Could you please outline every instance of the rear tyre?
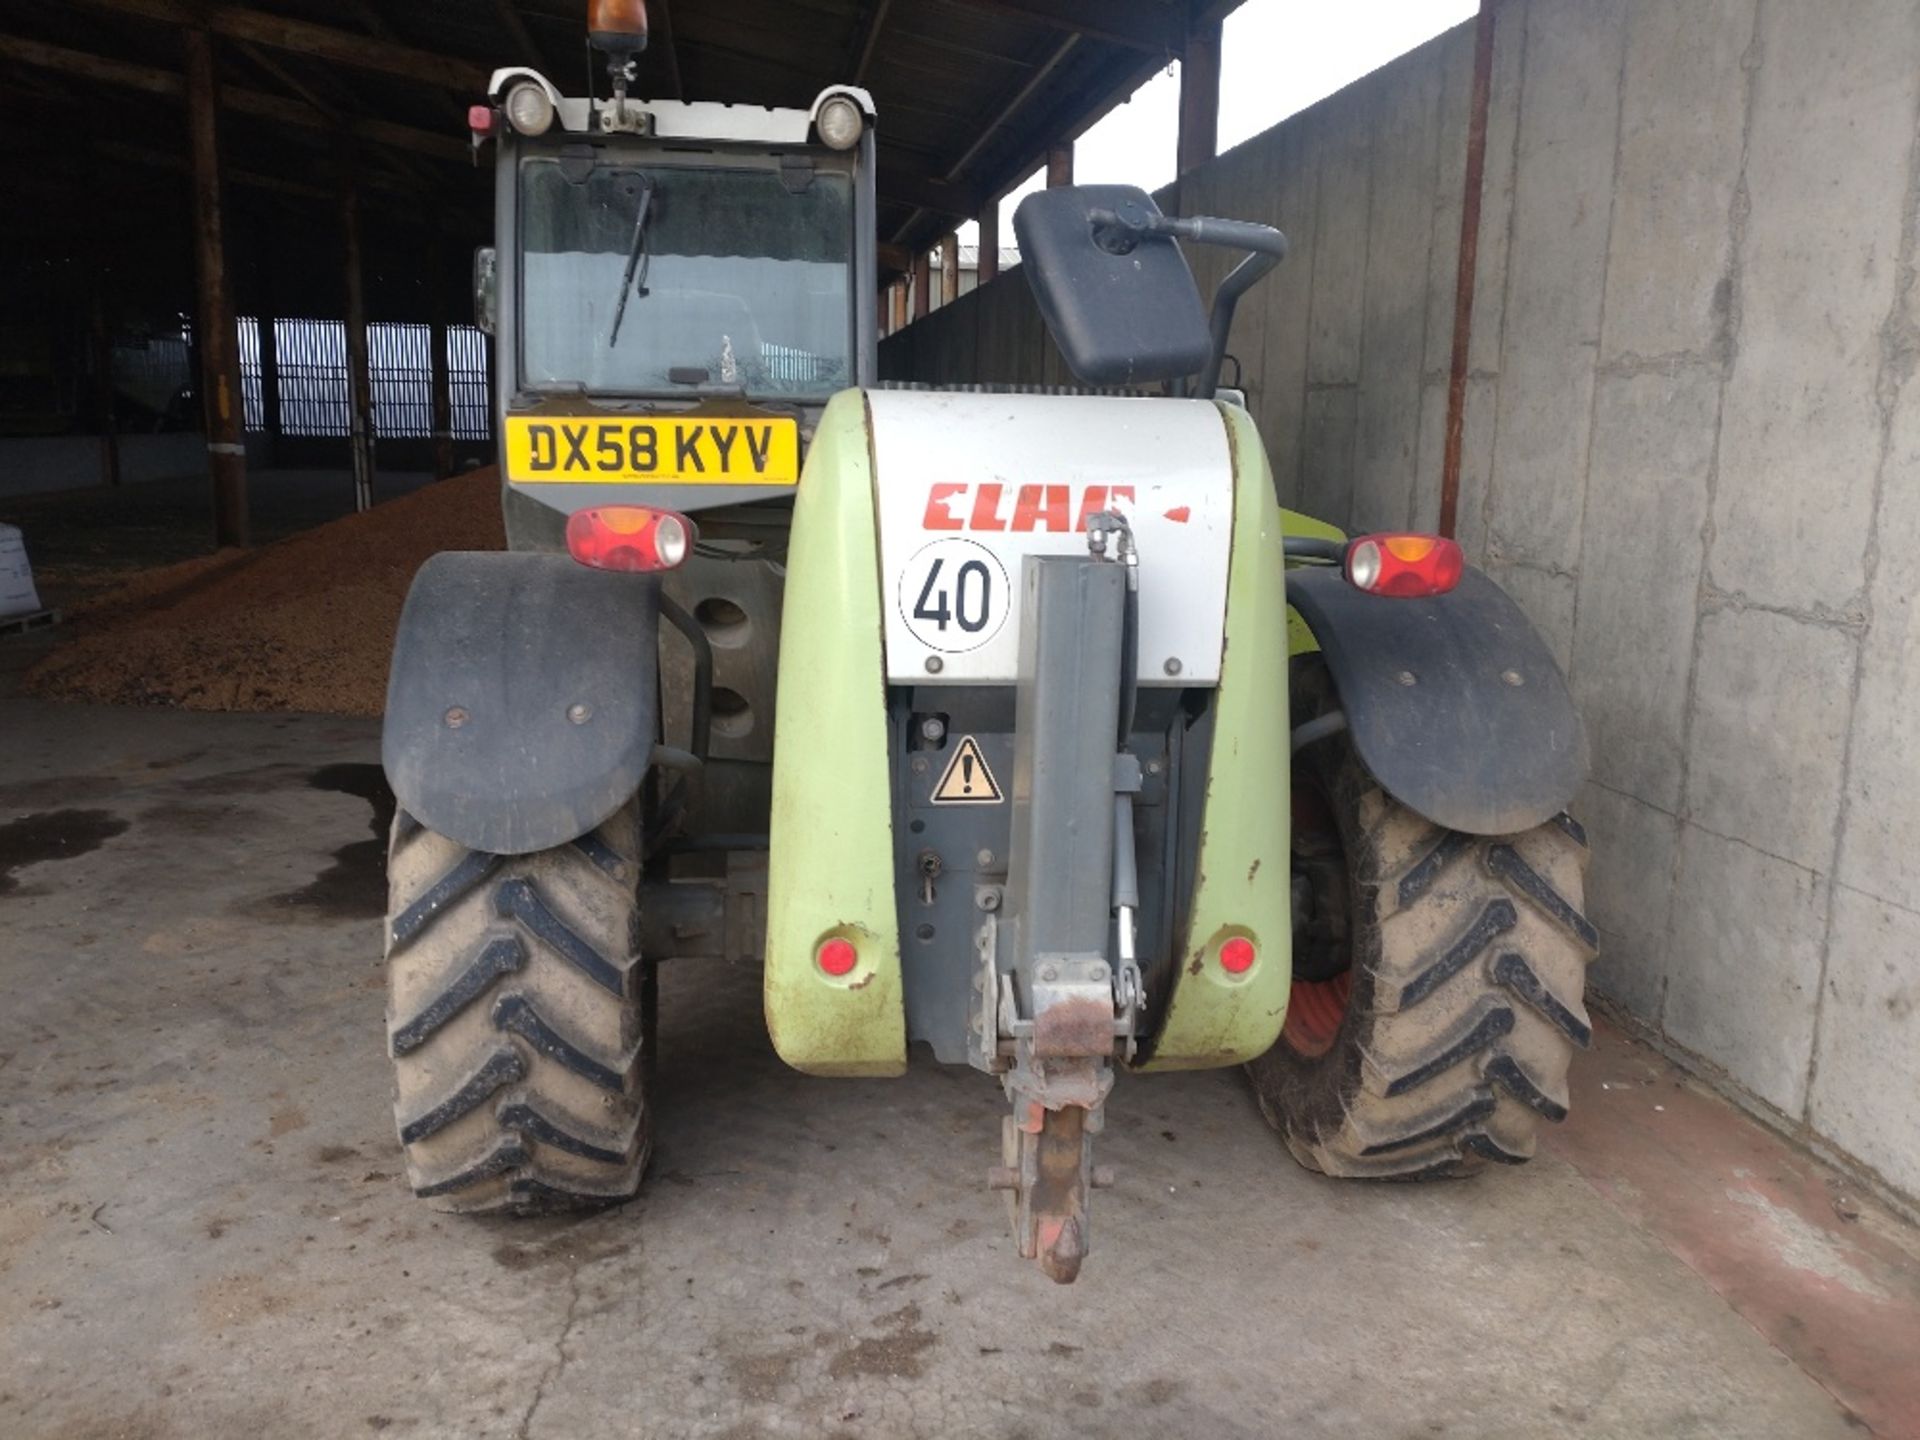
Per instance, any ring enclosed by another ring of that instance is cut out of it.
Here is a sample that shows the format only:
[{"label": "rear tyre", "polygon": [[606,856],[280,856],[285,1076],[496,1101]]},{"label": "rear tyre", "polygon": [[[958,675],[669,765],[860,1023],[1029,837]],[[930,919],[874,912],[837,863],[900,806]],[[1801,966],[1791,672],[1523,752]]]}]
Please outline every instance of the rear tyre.
[{"label": "rear tyre", "polygon": [[[1585,969],[1597,951],[1597,933],[1581,911],[1587,845],[1579,824],[1565,814],[1520,835],[1485,837],[1444,830],[1391,799],[1362,767],[1343,734],[1303,750],[1294,770],[1296,902],[1309,905],[1286,1025],[1272,1049],[1247,1067],[1263,1113],[1304,1167],[1335,1176],[1417,1179],[1465,1175],[1492,1163],[1520,1163],[1534,1155],[1536,1127],[1567,1115],[1567,1074],[1573,1054],[1592,1040],[1584,998]],[[1308,663],[1297,678],[1296,723],[1329,704],[1324,671]]]},{"label": "rear tyre", "polygon": [[655,988],[650,965],[639,956],[637,890],[641,863],[637,806],[630,804],[594,830],[565,845],[528,855],[497,855],[467,849],[400,811],[395,818],[389,857],[388,1032],[396,1079],[396,1115],[412,1188],[438,1210],[475,1213],[529,1213],[605,1206],[634,1196],[651,1150],[650,1075]]}]

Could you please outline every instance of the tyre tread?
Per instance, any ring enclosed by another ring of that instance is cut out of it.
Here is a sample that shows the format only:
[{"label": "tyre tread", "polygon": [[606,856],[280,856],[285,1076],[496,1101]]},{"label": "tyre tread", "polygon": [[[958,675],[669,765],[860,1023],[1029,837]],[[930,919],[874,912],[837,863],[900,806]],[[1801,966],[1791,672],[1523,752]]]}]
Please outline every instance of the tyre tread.
[{"label": "tyre tread", "polygon": [[410,1145],[435,1134],[476,1109],[501,1088],[525,1078],[526,1066],[518,1051],[510,1047],[502,1047],[489,1054],[484,1062],[445,1097],[400,1126],[402,1144]]},{"label": "tyre tread", "polygon": [[1569,1006],[1544,983],[1524,956],[1515,950],[1500,953],[1493,963],[1492,978],[1553,1025],[1575,1045],[1582,1049],[1591,1048],[1593,1028],[1582,1007]]},{"label": "tyre tread", "polygon": [[465,850],[402,813],[396,815],[391,844],[388,952],[392,974],[389,1034],[397,1083],[396,1118],[414,1192],[442,1209],[481,1213],[537,1213],[617,1203],[635,1194],[652,1148],[645,1048],[653,990],[635,950],[638,825],[631,806],[579,840],[529,856],[504,856]]},{"label": "tyre tread", "polygon": [[1393,1098],[1409,1093],[1463,1062],[1488,1050],[1514,1030],[1515,1018],[1512,1008],[1488,996],[1469,1015],[1469,1025],[1457,1027],[1418,1058],[1417,1062],[1388,1081],[1384,1094]]},{"label": "tyre tread", "polygon": [[436,918],[483,883],[499,868],[505,857],[481,851],[468,851],[420,896],[391,919],[389,928],[390,956],[409,946],[423,934]]},{"label": "tyre tread", "polygon": [[531,880],[524,877],[513,877],[494,887],[494,909],[501,918],[514,920],[589,978],[615,996],[625,996],[626,971],[602,956],[562,920]]},{"label": "tyre tread", "polygon": [[620,1095],[626,1088],[626,1074],[638,1060],[638,1047],[614,1063],[597,1058],[582,1046],[569,1039],[544,1017],[529,997],[517,990],[500,994],[494,1005],[491,1019],[496,1028],[519,1036],[541,1055],[555,1062],[601,1089]]},{"label": "tyre tread", "polygon": [[472,960],[433,995],[410,1019],[390,1032],[390,1049],[395,1058],[413,1051],[493,986],[498,979],[521,969],[527,960],[525,948],[516,935],[490,935]]},{"label": "tyre tread", "polygon": [[1511,901],[1502,896],[1490,899],[1467,927],[1433,959],[1423,962],[1412,978],[1400,988],[1398,1005],[1403,1011],[1426,999],[1483,953],[1495,939],[1511,930],[1517,922],[1517,913]]},{"label": "tyre tread", "polygon": [[1548,880],[1521,858],[1517,850],[1511,844],[1496,844],[1487,851],[1487,866],[1492,873],[1508,882],[1513,889],[1532,902],[1570,935],[1586,948],[1589,960],[1598,952],[1599,940],[1597,929],[1577,908],[1556,890]]},{"label": "tyre tread", "polygon": [[1327,1106],[1334,1054],[1316,1059],[1291,1051],[1284,1040],[1251,1068],[1263,1111],[1302,1164],[1328,1174],[1383,1179],[1445,1179],[1532,1158],[1535,1125],[1566,1118],[1566,1070],[1575,1049],[1591,1045],[1593,1028],[1583,1001],[1585,970],[1597,950],[1598,934],[1579,906],[1588,839],[1578,823],[1564,813],[1521,835],[1481,838],[1442,830],[1390,799],[1349,760],[1336,785],[1358,820],[1348,842],[1359,908],[1376,896],[1377,952],[1366,952],[1366,977],[1356,976],[1356,1009],[1336,1044],[1357,1054],[1336,1106]]},{"label": "tyre tread", "polygon": [[1418,860],[1401,873],[1395,887],[1400,909],[1405,909],[1417,903],[1452,864],[1472,850],[1472,837],[1459,832],[1442,832],[1437,842]]}]

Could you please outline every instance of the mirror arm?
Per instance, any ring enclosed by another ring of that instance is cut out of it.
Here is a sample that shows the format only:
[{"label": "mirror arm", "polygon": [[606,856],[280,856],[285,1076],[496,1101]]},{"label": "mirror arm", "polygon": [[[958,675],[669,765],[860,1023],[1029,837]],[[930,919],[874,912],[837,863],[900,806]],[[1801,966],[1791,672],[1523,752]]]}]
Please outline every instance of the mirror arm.
[{"label": "mirror arm", "polygon": [[1212,348],[1207,364],[1198,377],[1195,392],[1196,398],[1210,399],[1215,395],[1229,340],[1231,327],[1237,305],[1244,293],[1279,264],[1285,253],[1285,237],[1277,231],[1272,231],[1281,241],[1278,253],[1267,251],[1248,255],[1225,277],[1216,293],[1209,320]]},{"label": "mirror arm", "polygon": [[1110,245],[1116,242],[1127,248],[1142,235],[1162,236],[1199,244],[1219,245],[1251,252],[1225,277],[1216,294],[1209,321],[1212,344],[1211,356],[1198,378],[1195,390],[1196,398],[1211,399],[1217,390],[1236,306],[1243,294],[1287,257],[1291,243],[1279,229],[1259,223],[1207,217],[1175,217],[1156,215],[1135,222],[1111,210],[1095,210],[1089,215],[1097,240]]}]

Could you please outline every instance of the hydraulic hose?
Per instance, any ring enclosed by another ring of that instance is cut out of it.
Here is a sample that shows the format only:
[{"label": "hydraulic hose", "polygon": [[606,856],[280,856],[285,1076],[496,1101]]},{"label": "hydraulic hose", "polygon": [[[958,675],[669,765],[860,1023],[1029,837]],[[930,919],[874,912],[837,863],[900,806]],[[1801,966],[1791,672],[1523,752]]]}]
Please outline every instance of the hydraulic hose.
[{"label": "hydraulic hose", "polygon": [[1306,721],[1292,729],[1290,739],[1291,753],[1296,755],[1307,746],[1347,729],[1347,718],[1343,710],[1334,709]]},{"label": "hydraulic hose", "polygon": [[1137,707],[1139,606],[1137,564],[1129,564],[1127,568],[1127,582],[1123,608],[1123,624],[1121,650],[1121,673],[1119,713],[1117,743],[1121,750],[1127,749],[1133,729]]}]

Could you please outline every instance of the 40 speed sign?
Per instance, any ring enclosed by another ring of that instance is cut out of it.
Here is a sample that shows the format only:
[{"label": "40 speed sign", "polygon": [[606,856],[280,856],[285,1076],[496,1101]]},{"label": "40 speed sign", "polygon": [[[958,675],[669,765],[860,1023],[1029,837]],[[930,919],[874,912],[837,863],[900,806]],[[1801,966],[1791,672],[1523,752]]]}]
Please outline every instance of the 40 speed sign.
[{"label": "40 speed sign", "polygon": [[1013,598],[1007,573],[998,557],[981,542],[955,537],[933,541],[916,552],[899,573],[897,601],[900,613],[911,634],[929,650],[949,655],[972,651],[994,639],[1011,611]]}]

